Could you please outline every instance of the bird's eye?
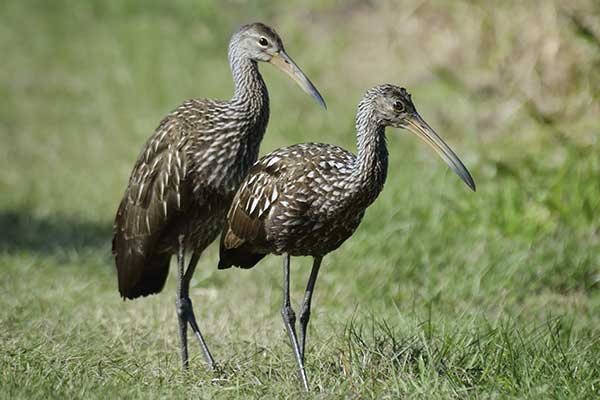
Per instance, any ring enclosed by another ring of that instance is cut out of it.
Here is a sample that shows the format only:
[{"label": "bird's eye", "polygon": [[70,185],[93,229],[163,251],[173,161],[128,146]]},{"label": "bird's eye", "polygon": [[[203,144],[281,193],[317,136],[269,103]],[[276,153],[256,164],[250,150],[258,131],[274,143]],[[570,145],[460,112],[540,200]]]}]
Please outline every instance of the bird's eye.
[{"label": "bird's eye", "polygon": [[268,45],[268,41],[265,37],[261,37],[259,40],[259,44],[262,46],[266,47]]},{"label": "bird's eye", "polygon": [[404,111],[405,107],[404,103],[401,101],[395,101],[393,105],[393,106],[395,110],[396,111],[400,112]]}]

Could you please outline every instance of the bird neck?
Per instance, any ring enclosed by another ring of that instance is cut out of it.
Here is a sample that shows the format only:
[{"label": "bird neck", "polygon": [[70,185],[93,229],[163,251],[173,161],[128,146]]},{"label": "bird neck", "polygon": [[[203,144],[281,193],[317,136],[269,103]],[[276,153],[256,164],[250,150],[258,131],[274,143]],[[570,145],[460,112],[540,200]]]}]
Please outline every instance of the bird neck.
[{"label": "bird neck", "polygon": [[350,178],[353,184],[351,186],[354,197],[361,206],[366,207],[374,201],[382,190],[387,176],[388,162],[388,153],[386,145],[385,130],[385,125],[380,121],[377,118],[372,105],[365,102],[361,102],[357,115],[356,125],[357,135],[357,156],[353,170]]},{"label": "bird neck", "polygon": [[259,115],[266,113],[268,119],[269,99],[267,88],[258,68],[257,62],[240,53],[234,43],[230,46],[229,55],[229,61],[232,72],[234,83],[234,95],[231,101],[232,104],[239,105],[247,107],[250,112]]},{"label": "bird neck", "polygon": [[[249,58],[239,49],[237,36],[233,37],[229,47],[229,61],[235,86],[233,98],[228,102],[226,111],[219,116],[219,122],[222,128],[214,132],[234,134],[220,135],[222,139],[213,141],[214,151],[221,155],[220,160],[221,164],[227,168],[228,174],[214,173],[211,183],[221,188],[225,188],[232,194],[258,157],[260,144],[264,136],[269,119],[269,99],[266,86],[258,69],[257,63]],[[226,140],[225,144],[222,140]]]}]

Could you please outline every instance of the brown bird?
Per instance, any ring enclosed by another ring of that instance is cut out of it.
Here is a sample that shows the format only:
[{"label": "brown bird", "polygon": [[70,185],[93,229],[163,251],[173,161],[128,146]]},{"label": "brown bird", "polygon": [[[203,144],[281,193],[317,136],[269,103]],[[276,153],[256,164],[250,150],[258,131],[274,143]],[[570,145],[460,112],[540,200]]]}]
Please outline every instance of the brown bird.
[{"label": "brown bird", "polygon": [[[178,266],[178,283],[176,303],[179,327],[183,367],[188,368],[187,327],[189,323],[199,342],[208,365],[213,369],[214,361],[197,324],[189,295],[190,281],[202,252],[218,235],[223,228],[226,212],[241,181],[258,157],[259,147],[269,120],[269,98],[266,86],[257,66],[257,62],[268,62],[279,68],[294,80],[325,109],[325,102],[312,83],[286,53],[281,39],[273,29],[260,22],[241,27],[231,38],[228,53],[235,86],[234,94],[231,100],[194,99],[185,102],[164,118],[143,148],[134,167],[114,222],[113,252],[117,267],[119,292],[123,298],[132,299],[160,292],[167,278],[171,256],[176,253]],[[191,252],[191,259],[185,271],[184,264],[185,252]]]},{"label": "brown bird", "polygon": [[[308,391],[308,383],[304,366],[304,351],[313,291],[323,256],[338,248],[359,226],[366,209],[377,197],[383,188],[388,168],[388,152],[386,146],[385,128],[389,126],[407,129],[421,138],[435,150],[474,192],[475,184],[469,172],[453,151],[419,115],[407,91],[403,88],[391,85],[382,85],[373,88],[366,93],[359,105],[356,121],[358,154],[355,155],[335,145],[316,143],[299,144],[276,150],[260,159],[251,169],[236,194],[227,216],[227,225],[221,237],[219,268],[239,267],[251,268],[267,254],[283,255],[283,306],[281,312],[292,346],[302,384]],[[300,315],[300,341],[297,337],[295,327],[295,314],[290,304],[289,289],[289,270],[290,256],[312,256],[314,260]]]}]

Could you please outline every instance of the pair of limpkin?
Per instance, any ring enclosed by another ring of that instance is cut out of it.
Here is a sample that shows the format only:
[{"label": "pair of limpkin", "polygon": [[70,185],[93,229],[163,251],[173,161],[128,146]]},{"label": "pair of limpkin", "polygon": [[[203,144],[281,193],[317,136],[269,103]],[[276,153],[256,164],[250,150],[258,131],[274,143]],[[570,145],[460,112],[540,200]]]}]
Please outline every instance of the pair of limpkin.
[{"label": "pair of limpkin", "polygon": [[[315,283],[323,257],[337,248],[352,235],[360,223],[366,209],[379,195],[386,179],[388,164],[385,131],[386,126],[405,128],[419,136],[435,150],[471,189],[475,190],[473,179],[458,157],[418,114],[406,89],[391,85],[381,85],[368,90],[359,104],[356,120],[358,154],[354,154],[334,145],[318,143],[299,144],[276,150],[256,162],[269,117],[269,98],[267,88],[257,66],[258,62],[270,62],[291,77],[325,109],[325,103],[316,88],[286,53],[281,39],[273,29],[263,24],[255,23],[243,27],[232,36],[229,46],[229,60],[235,84],[234,97],[229,101],[198,99],[187,101],[163,119],[144,147],[134,167],[114,224],[113,252],[117,265],[119,290],[122,297],[132,299],[160,292],[165,284],[172,255],[177,256],[178,278],[176,302],[183,368],[188,368],[187,328],[189,324],[198,340],[209,367],[214,369],[215,363],[196,321],[189,295],[190,281],[202,252],[221,233],[219,268],[239,267],[251,268],[267,254],[283,255],[283,306],[281,312],[293,350],[303,388],[309,390],[304,366],[306,335]],[[296,332],[296,318],[290,302],[290,256],[312,256],[314,261],[300,313],[299,338]],[[184,265],[186,252],[192,253],[186,270]]]}]

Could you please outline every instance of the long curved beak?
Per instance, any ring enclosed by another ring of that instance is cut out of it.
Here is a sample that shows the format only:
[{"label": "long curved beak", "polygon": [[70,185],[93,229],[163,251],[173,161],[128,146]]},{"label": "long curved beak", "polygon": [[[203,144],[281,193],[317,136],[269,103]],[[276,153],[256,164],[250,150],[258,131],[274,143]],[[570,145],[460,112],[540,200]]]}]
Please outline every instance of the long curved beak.
[{"label": "long curved beak", "polygon": [[433,148],[436,152],[449,166],[469,187],[471,190],[476,191],[476,185],[470,173],[458,157],[453,151],[439,136],[422,118],[415,110],[407,119],[408,124],[406,128],[413,133],[422,139]]},{"label": "long curved beak", "polygon": [[325,102],[317,89],[292,59],[282,49],[277,53],[275,53],[269,62],[284,72],[300,86],[305,92],[311,96],[325,109],[327,109]]}]

